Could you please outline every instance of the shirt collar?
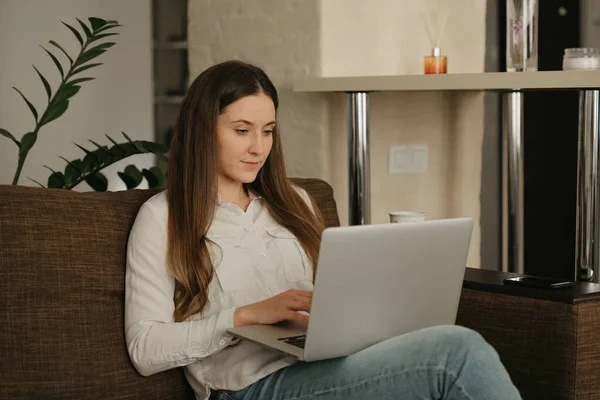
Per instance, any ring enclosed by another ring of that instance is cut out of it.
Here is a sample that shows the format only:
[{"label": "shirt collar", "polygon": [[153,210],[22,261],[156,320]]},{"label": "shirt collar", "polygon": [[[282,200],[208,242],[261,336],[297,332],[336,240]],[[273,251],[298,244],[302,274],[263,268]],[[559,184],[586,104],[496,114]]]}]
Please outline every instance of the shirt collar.
[{"label": "shirt collar", "polygon": [[[251,204],[254,200],[258,199],[261,199],[262,197],[254,193],[253,191],[249,190],[249,195]],[[220,193],[217,193],[217,204],[218,206],[222,206],[223,204],[222,199]]]}]

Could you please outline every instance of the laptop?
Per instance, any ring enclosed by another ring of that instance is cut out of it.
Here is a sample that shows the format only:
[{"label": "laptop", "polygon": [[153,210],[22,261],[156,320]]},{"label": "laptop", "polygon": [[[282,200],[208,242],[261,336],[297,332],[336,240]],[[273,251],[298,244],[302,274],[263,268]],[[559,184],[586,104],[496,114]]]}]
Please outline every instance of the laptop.
[{"label": "laptop", "polygon": [[472,218],[462,218],[409,223],[387,224],[326,228],[323,233],[318,261],[309,323],[286,321],[271,325],[253,325],[228,329],[229,334],[270,348],[303,361],[315,361],[349,355],[389,338],[432,326],[455,324],[473,226]]}]

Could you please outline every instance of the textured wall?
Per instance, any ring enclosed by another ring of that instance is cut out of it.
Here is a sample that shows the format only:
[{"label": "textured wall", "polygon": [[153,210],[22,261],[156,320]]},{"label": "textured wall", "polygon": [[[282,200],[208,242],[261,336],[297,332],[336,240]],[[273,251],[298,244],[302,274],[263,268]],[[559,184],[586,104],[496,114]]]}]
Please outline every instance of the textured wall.
[{"label": "textured wall", "polygon": [[[301,1],[281,0],[233,1],[190,0],[190,65],[193,76],[214,63],[230,58],[248,60],[261,65],[274,80],[282,95],[281,121],[289,175],[324,177],[335,189],[342,223],[347,223],[347,138],[345,116],[345,98],[344,94],[310,95],[289,91],[295,75],[319,76],[421,74],[423,55],[429,54],[431,47],[423,17],[426,12],[433,20],[444,13],[443,5],[453,5],[441,43],[443,52],[449,56],[449,72],[482,72],[484,67],[485,33],[485,0],[440,1],[436,0],[311,0]],[[387,212],[394,210],[423,210],[432,218],[470,216],[479,219],[480,203],[481,150],[483,134],[483,95],[476,93],[377,93],[371,94],[371,149],[372,223],[387,222]],[[413,143],[429,145],[429,171],[423,174],[389,175],[387,169],[389,146]],[[470,266],[479,266],[480,232],[477,222],[468,261]]]},{"label": "textured wall", "polygon": [[253,63],[263,68],[277,87],[280,97],[279,125],[281,129],[288,175],[294,176],[327,178],[328,141],[327,118],[327,105],[325,96],[318,94],[301,94],[290,91],[295,76],[316,75],[320,72],[319,45],[320,37],[319,0],[292,1],[288,0],[189,0],[189,42],[190,74],[192,78],[213,64],[230,59],[237,59]]}]

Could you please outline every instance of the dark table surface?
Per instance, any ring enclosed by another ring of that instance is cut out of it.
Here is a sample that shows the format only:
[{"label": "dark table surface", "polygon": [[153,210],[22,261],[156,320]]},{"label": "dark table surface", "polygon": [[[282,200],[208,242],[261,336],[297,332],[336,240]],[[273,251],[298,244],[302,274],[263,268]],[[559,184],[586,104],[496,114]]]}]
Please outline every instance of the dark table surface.
[{"label": "dark table surface", "polygon": [[463,288],[500,293],[511,295],[552,301],[570,304],[576,304],[588,301],[596,301],[600,300],[600,284],[577,282],[571,287],[556,289],[545,289],[508,285],[503,284],[504,278],[520,275],[516,274],[490,270],[471,268],[467,268],[463,285]]}]

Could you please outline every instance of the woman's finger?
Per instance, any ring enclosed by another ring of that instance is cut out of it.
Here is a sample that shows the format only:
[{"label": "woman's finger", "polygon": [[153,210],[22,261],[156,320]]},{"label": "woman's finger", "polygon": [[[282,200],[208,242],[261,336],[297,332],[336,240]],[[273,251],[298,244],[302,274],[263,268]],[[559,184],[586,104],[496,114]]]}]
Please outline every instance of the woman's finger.
[{"label": "woman's finger", "polygon": [[309,311],[312,303],[311,299],[297,299],[290,303],[290,307],[288,308],[291,308],[297,311]]},{"label": "woman's finger", "polygon": [[305,322],[308,322],[309,320],[309,316],[295,312],[291,312],[290,314],[289,312],[287,319],[290,320]]},{"label": "woman's finger", "polygon": [[301,290],[297,290],[296,293],[298,296],[312,298],[313,294],[313,292],[311,291]]}]

